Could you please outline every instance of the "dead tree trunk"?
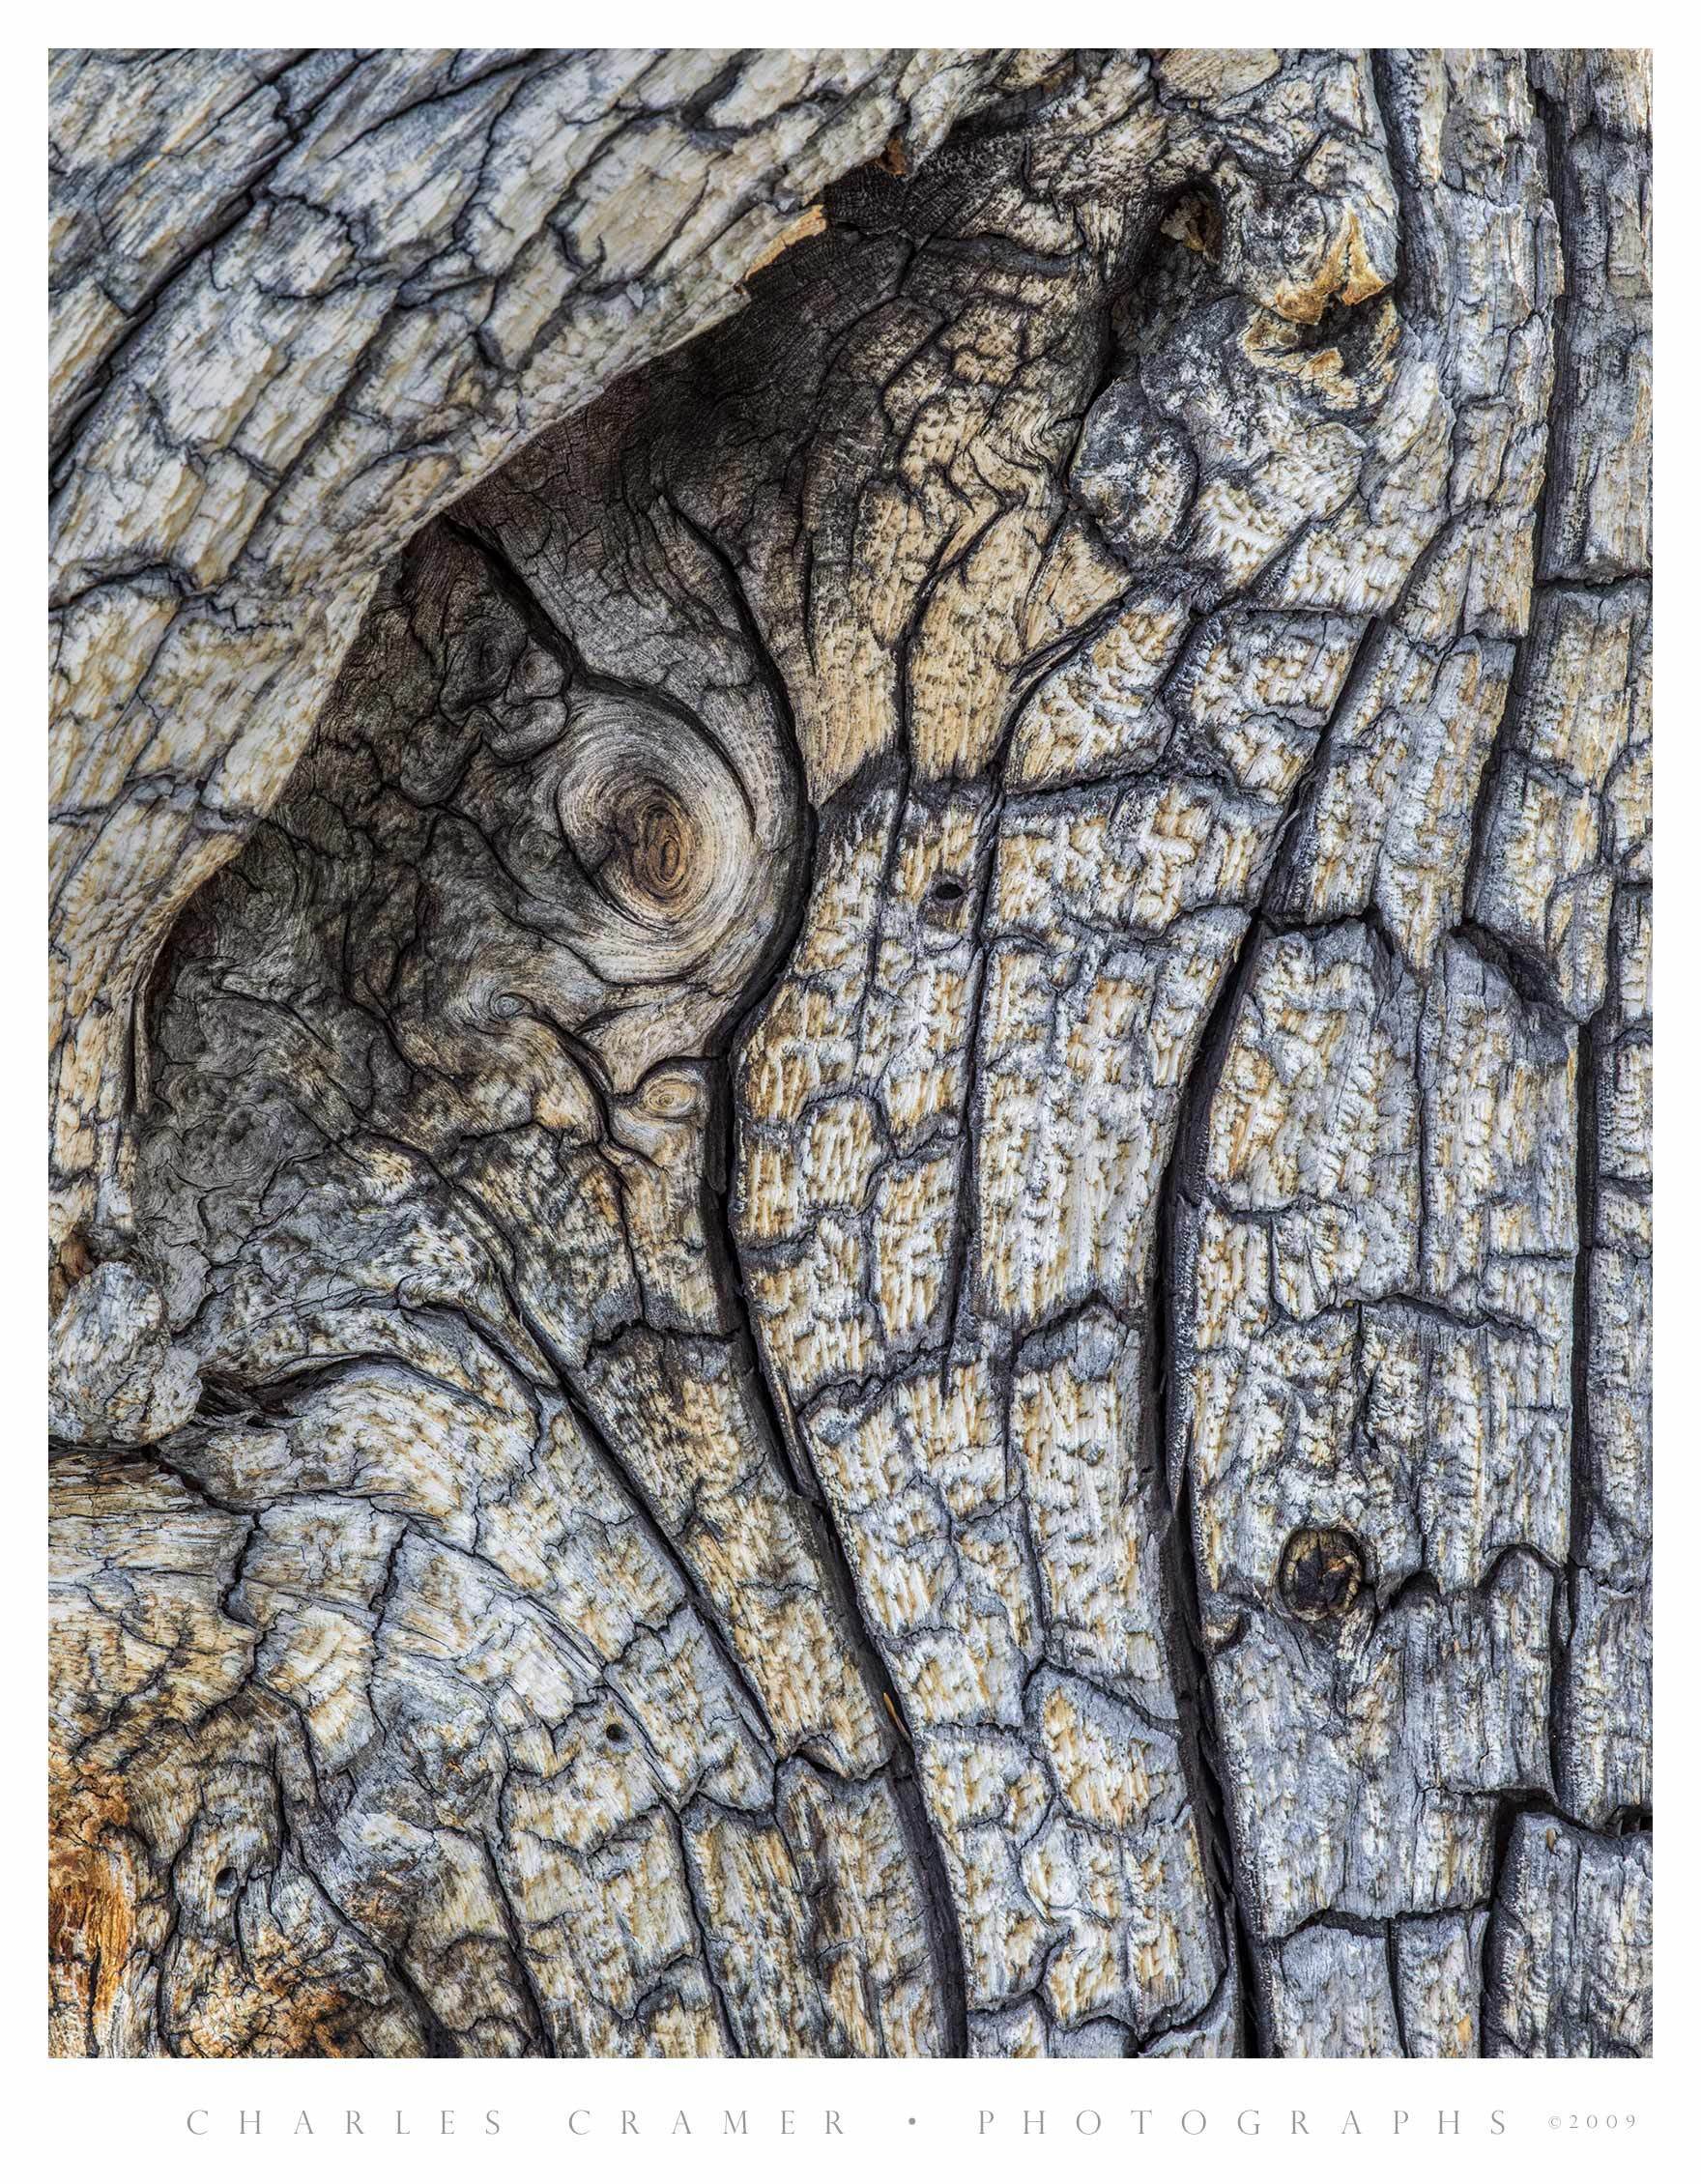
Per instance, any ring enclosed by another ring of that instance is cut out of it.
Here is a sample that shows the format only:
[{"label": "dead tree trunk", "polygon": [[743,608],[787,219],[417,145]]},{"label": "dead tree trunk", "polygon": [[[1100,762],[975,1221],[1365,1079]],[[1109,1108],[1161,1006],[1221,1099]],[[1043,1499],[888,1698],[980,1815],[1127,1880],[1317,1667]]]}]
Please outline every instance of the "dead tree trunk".
[{"label": "dead tree trunk", "polygon": [[56,818],[53,1074],[53,2045],[94,2054],[1631,2054],[1649,2045],[1649,94],[1643,55],[1175,52],[58,55],[54,115]]}]

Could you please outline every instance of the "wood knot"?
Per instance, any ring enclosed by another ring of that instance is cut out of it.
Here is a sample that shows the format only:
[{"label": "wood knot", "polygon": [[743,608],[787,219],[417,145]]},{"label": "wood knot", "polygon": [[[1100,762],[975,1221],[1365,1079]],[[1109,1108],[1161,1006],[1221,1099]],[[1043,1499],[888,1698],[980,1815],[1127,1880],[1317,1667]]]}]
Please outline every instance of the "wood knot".
[{"label": "wood knot", "polygon": [[595,695],[577,707],[551,784],[559,830],[579,871],[621,918],[677,942],[706,943],[730,912],[755,857],[749,804],[738,781],[708,738],[686,720],[631,698]]},{"label": "wood knot", "polygon": [[1304,1622],[1318,1623],[1343,1618],[1352,1607],[1364,1583],[1366,1567],[1364,1551],[1352,1535],[1341,1529],[1305,1527],[1291,1534],[1283,1551],[1278,1580],[1281,1596],[1290,1612]]},{"label": "wood knot", "polygon": [[623,844],[628,870],[634,884],[659,907],[668,908],[680,902],[689,888],[691,861],[699,847],[690,818],[663,784],[637,782],[622,799],[615,817],[615,827]]}]

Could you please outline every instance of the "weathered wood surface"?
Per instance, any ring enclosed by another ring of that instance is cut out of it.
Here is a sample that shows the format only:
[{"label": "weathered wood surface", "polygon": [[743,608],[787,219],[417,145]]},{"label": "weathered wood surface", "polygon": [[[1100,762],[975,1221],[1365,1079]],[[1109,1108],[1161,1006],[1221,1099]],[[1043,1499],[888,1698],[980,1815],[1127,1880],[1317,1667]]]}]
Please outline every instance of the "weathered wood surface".
[{"label": "weathered wood surface", "polygon": [[[1163,53],[640,57],[609,83],[610,56],[201,56],[196,119],[143,139],[112,60],[65,61],[59,771],[68,794],[56,1097],[54,2045],[90,2053],[1630,2054],[1650,2045],[1649,1477],[1650,1127],[1648,80],[1632,53]],[[738,280],[793,225],[737,316]]]},{"label": "weathered wood surface", "polygon": [[192,889],[230,858],[289,778],[384,565],[414,531],[534,433],[579,409],[613,381],[738,307],[746,276],[819,215],[822,188],[859,161],[925,157],[958,116],[1047,71],[1057,56],[982,51],[191,51],[53,55],[49,140],[52,768],[52,1247],[90,1230],[116,1246],[130,1233],[131,999]]}]

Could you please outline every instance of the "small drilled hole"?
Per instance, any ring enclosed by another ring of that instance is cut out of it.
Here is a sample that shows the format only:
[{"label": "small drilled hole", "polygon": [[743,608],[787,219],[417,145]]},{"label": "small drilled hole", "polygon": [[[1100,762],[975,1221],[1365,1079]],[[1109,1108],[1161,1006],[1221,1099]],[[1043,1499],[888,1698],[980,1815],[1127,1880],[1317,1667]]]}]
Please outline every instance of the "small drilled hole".
[{"label": "small drilled hole", "polygon": [[932,885],[929,898],[934,906],[943,909],[953,908],[964,901],[966,891],[963,881],[945,875],[937,879]]},{"label": "small drilled hole", "polygon": [[617,1722],[611,1722],[605,1732],[606,1741],[609,1745],[617,1748],[624,1746],[628,1740],[626,1732],[623,1726]]},{"label": "small drilled hole", "polygon": [[216,1877],[214,1884],[216,1893],[221,1896],[228,1896],[235,1893],[239,1885],[239,1877],[234,1867],[226,1866],[219,1871]]}]

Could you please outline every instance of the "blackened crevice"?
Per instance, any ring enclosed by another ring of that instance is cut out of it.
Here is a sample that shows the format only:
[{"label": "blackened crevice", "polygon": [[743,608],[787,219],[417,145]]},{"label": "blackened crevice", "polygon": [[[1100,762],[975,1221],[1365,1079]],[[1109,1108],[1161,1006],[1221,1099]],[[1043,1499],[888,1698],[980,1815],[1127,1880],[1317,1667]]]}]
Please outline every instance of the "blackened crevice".
[{"label": "blackened crevice", "polygon": [[[716,1244],[717,1279],[752,1360],[747,1386],[818,1547],[821,1566],[871,1696],[879,1695],[901,1734],[892,1753],[889,1778],[922,1882],[948,2054],[967,2054],[966,1976],[963,1944],[942,1852],[928,1816],[912,1760],[914,1739],[902,1697],[893,1688],[866,1618],[856,1582],[790,1405],[774,1380],[749,1297],[732,1208],[738,1117],[735,1079],[750,1039],[770,1000],[774,981],[792,958],[813,890],[819,835],[817,817],[804,790],[799,742],[790,695],[733,559],[712,534],[672,502],[674,515],[718,568],[744,639],[784,727],[783,747],[792,777],[798,837],[774,938],[735,1002],[731,1028],[722,1049],[714,1054],[703,1193],[704,1230]],[[902,794],[893,820],[894,842],[902,825]]]},{"label": "blackened crevice", "polygon": [[1495,810],[1515,730],[1525,719],[1540,608],[1540,590],[1548,557],[1553,452],[1563,430],[1571,302],[1565,277],[1566,241],[1563,206],[1566,137],[1564,117],[1530,75],[1529,92],[1543,130],[1541,148],[1544,181],[1557,227],[1562,277],[1550,303],[1550,383],[1543,444],[1543,474],[1534,511],[1530,567],[1533,579],[1530,625],[1517,641],[1511,682],[1480,785],[1472,820],[1469,856],[1463,899],[1467,911],[1476,901],[1487,846],[1487,819]]},{"label": "blackened crevice", "polygon": [[1180,1321],[1191,1283],[1191,1240],[1181,1201],[1196,1214],[1196,1184],[1210,1106],[1238,1012],[1253,974],[1261,929],[1255,920],[1243,938],[1240,960],[1223,983],[1206,1022],[1179,1111],[1170,1156],[1160,1188],[1148,1316],[1151,1379],[1143,1417],[1149,1458],[1167,1483],[1169,1509],[1160,1528],[1161,1576],[1170,1671],[1179,1725],[1178,1747],[1199,1835],[1202,1859],[1217,1902],[1229,1967],[1237,1978],[1238,2052],[1253,2057],[1273,2053],[1259,1972],[1261,1962],[1244,1900],[1230,1795],[1225,1778],[1198,1591],[1186,1363],[1190,1345]]},{"label": "blackened crevice", "polygon": [[1573,1268],[1571,1397],[1570,1503],[1566,1570],[1555,1590],[1548,1717],[1550,1772],[1555,1798],[1563,1805],[1566,1795],[1565,1756],[1570,1647],[1579,1609],[1579,1572],[1590,1523],[1591,1453],[1589,1432],[1590,1378],[1592,1342],[1590,1268],[1596,1238],[1600,1182],[1597,1101],[1597,1044],[1594,1020],[1579,1026],[1576,1052],[1576,1255]]},{"label": "blackened crevice", "polygon": [[933,1944],[947,2054],[967,2055],[966,1972],[954,1898],[940,1847],[927,1813],[911,1756],[915,1740],[902,1695],[894,1688],[870,1627],[849,1560],[815,1472],[808,1446],[773,1378],[765,1350],[757,1333],[731,1210],[730,1178],[735,1157],[736,1106],[729,1082],[766,997],[765,993],[739,1024],[731,1044],[731,1059],[719,1064],[709,1142],[714,1152],[706,1195],[706,1230],[715,1239],[724,1267],[729,1302],[741,1323],[752,1363],[749,1387],[818,1547],[822,1570],[870,1693],[881,1701],[901,1735],[890,1761],[889,1777],[924,1889],[924,1909]]}]

